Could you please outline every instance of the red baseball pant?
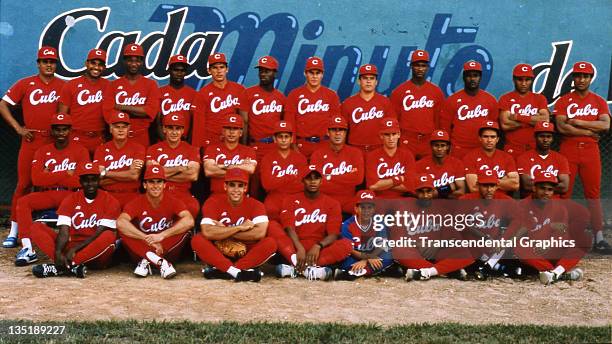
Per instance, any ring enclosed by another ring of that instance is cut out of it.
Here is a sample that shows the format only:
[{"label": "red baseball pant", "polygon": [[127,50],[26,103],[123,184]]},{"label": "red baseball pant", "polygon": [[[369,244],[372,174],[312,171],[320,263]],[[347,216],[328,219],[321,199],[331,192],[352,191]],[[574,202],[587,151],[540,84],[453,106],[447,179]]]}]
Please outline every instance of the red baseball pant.
[{"label": "red baseball pant", "polygon": [[101,135],[93,136],[77,134],[73,132],[71,135],[72,142],[77,142],[84,146],[89,151],[90,159],[94,155],[96,148],[100,145],[104,143],[103,137]]},{"label": "red baseball pant", "polygon": [[431,155],[431,147],[429,142],[431,134],[422,134],[411,132],[406,131],[402,131],[400,141],[402,145],[410,150],[413,154],[416,161],[426,156]]},{"label": "red baseball pant", "polygon": [[[350,240],[342,238],[325,247],[321,250],[317,261],[317,265],[322,266],[328,266],[342,261],[349,256],[353,248],[352,243]],[[276,240],[278,252],[289,262],[291,262],[291,256],[297,252],[293,243],[293,242],[277,222],[270,222],[268,229],[268,236],[272,237]],[[314,239],[301,239],[300,242],[304,247],[306,251],[323,239],[322,237],[318,240]]]},{"label": "red baseball pant", "polygon": [[[164,252],[159,256],[171,262],[174,262],[178,260],[181,254],[182,250],[190,235],[189,231],[169,237],[160,242]],[[145,240],[136,239],[128,237],[121,233],[119,234],[132,261],[137,263],[143,259],[146,259],[156,266],[159,263],[151,261],[146,257],[147,252],[155,252],[155,249],[148,245]]]},{"label": "red baseball pant", "polygon": [[60,191],[47,191],[31,193],[22,197],[18,200],[16,209],[17,215],[17,220],[19,228],[19,239],[27,238],[31,238],[31,227],[33,223],[32,212],[38,210],[43,210],[47,209],[58,208],[62,201],[72,193],[72,191],[64,190]]},{"label": "red baseball pant", "polygon": [[504,146],[504,151],[505,151],[511,155],[514,159],[516,161],[520,155],[521,155],[525,152],[532,149],[535,149],[535,146],[529,145],[520,145],[508,143],[507,142]]},{"label": "red baseball pant", "polygon": [[41,146],[53,142],[49,136],[43,136],[38,133],[34,133],[34,138],[32,142],[29,142],[24,139],[22,141],[18,156],[17,167],[17,176],[18,178],[16,187],[12,198],[11,207],[11,220],[16,220],[17,216],[17,200],[29,192],[32,185],[31,175],[32,161],[35,153]]},{"label": "red baseball pant", "polygon": [[205,238],[201,233],[193,237],[191,241],[192,248],[203,262],[216,268],[221,271],[227,272],[230,267],[233,266],[241,270],[254,268],[263,264],[276,253],[276,243],[273,238],[267,237],[262,239],[255,243],[244,243],[248,246],[246,255],[233,262],[228,258],[222,254],[212,241]]},{"label": "red baseball pant", "polygon": [[110,194],[118,201],[119,201],[121,208],[122,208],[133,199],[141,195],[137,192],[119,192],[109,191]]},{"label": "red baseball pant", "polygon": [[561,143],[560,152],[568,159],[570,170],[570,181],[568,191],[562,197],[566,199],[571,198],[576,176],[579,174],[582,181],[585,197],[588,201],[591,214],[591,225],[594,233],[603,230],[603,213],[600,201],[601,177],[601,164],[599,147],[597,143],[579,143],[568,141]]},{"label": "red baseball pant", "polygon": [[187,191],[183,192],[182,191],[180,192],[176,192],[172,194],[175,197],[185,203],[187,209],[195,219],[196,218],[198,214],[200,209],[200,205],[197,199]]},{"label": "red baseball pant", "polygon": [[298,138],[297,141],[297,146],[299,151],[308,159],[310,159],[310,157],[314,151],[329,144],[327,140],[320,140],[322,141],[317,143],[304,140],[305,139]]},{"label": "red baseball pant", "polygon": [[[106,230],[89,244],[74,254],[73,261],[74,264],[84,264],[92,268],[97,268],[101,269],[106,267],[111,263],[115,249],[116,233],[110,230]],[[31,226],[32,240],[51,260],[55,260],[56,242],[57,234],[53,229],[42,223],[35,223]],[[69,241],[66,245],[63,251],[64,253],[81,243],[77,241]]]},{"label": "red baseball pant", "polygon": [[463,147],[455,144],[456,143],[451,143],[451,146],[450,155],[458,159],[463,160],[464,156],[471,151],[479,147],[478,145],[474,146],[467,147]]},{"label": "red baseball pant", "polygon": [[407,268],[413,269],[432,268],[436,268],[439,274],[447,274],[463,268],[473,263],[475,259],[471,255],[469,250],[461,248],[455,248],[443,249],[438,252],[432,262],[424,258],[419,250],[415,248],[403,248],[399,254],[394,251],[393,254],[399,264]]}]

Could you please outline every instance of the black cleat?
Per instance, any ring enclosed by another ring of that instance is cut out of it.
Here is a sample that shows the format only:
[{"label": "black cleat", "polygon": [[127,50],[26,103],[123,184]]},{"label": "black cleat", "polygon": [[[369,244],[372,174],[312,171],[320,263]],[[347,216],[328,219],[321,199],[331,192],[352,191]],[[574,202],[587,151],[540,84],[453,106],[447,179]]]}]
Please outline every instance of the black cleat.
[{"label": "black cleat", "polygon": [[353,281],[357,279],[357,276],[351,274],[347,271],[342,269],[337,268],[336,270],[335,268],[333,279],[338,281],[342,280],[343,281]]},{"label": "black cleat", "polygon": [[209,279],[216,279],[231,280],[233,277],[229,274],[225,272],[219,270],[213,267],[207,267],[202,270],[202,271],[204,278]]},{"label": "black cleat", "polygon": [[54,277],[55,277],[59,276],[63,274],[63,271],[58,270],[56,265],[54,264],[39,264],[32,267],[32,271],[33,275],[39,278]]},{"label": "black cleat", "polygon": [[250,281],[255,282],[259,282],[261,279],[262,275],[259,269],[255,268],[256,269],[242,270],[237,274],[235,280],[238,282]]},{"label": "black cleat", "polygon": [[70,268],[70,272],[75,276],[78,278],[84,278],[87,272],[87,269],[85,265],[81,264],[77,265],[75,265]]},{"label": "black cleat", "polygon": [[607,241],[603,240],[600,241],[594,244],[593,249],[594,252],[599,254],[606,255],[612,255],[612,247]]}]

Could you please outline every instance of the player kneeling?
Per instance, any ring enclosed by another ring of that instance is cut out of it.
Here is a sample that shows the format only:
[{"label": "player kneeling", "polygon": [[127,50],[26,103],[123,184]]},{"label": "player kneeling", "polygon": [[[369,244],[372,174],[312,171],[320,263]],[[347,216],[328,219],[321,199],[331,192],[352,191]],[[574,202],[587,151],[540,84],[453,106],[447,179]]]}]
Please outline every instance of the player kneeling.
[{"label": "player kneeling", "polygon": [[342,223],[341,236],[353,242],[353,249],[350,256],[343,261],[340,268],[335,270],[334,275],[334,280],[354,280],[358,277],[375,275],[385,270],[393,264],[393,260],[390,253],[387,249],[379,244],[377,247],[376,238],[387,238],[387,233],[386,228],[382,230],[375,230],[374,221],[374,215],[376,211],[375,196],[374,192],[368,190],[358,191],[355,197],[354,215]]},{"label": "player kneeling", "polygon": [[249,173],[239,168],[232,168],[227,171],[224,178],[225,189],[226,193],[212,196],[205,202],[202,208],[201,234],[194,236],[191,243],[194,250],[200,259],[205,263],[212,266],[203,270],[204,277],[208,279],[235,279],[235,281],[247,281],[260,282],[262,274],[258,268],[276,253],[276,241],[272,238],[266,237],[268,226],[268,219],[264,205],[260,202],[245,195],[248,187]]},{"label": "player kneeling", "polygon": [[49,257],[54,260],[55,264],[40,264],[33,267],[32,272],[35,276],[40,278],[64,275],[75,275],[82,279],[85,275],[87,266],[95,268],[104,268],[111,262],[115,247],[116,234],[115,232],[117,216],[120,210],[119,202],[107,192],[99,189],[99,177],[100,169],[98,165],[89,162],[79,166],[78,175],[82,190],[71,194],[63,200],[57,211],[58,217],[57,225],[59,229],[58,233],[44,224],[37,222],[31,226],[32,240]]},{"label": "player kneeling", "polygon": [[329,196],[319,193],[323,175],[316,165],[311,165],[302,177],[304,192],[285,199],[280,216],[285,231],[279,226],[270,226],[270,235],[276,239],[279,252],[289,264],[281,264],[277,266],[277,277],[297,277],[298,271],[310,280],[330,280],[334,271],[328,266],[342,261],[349,255],[352,249],[352,244],[350,240],[338,238],[341,224],[341,207],[339,202]]},{"label": "player kneeling", "polygon": [[163,168],[157,165],[148,165],[145,172],[143,185],[145,189],[145,194],[138,197],[127,203],[117,221],[117,225],[121,239],[133,261],[140,261],[134,271],[137,276],[144,277],[152,274],[151,263],[160,270],[161,278],[168,279],[176,276],[176,271],[171,262],[178,259],[184,245],[187,241],[190,234],[189,230],[194,227],[194,220],[186,205],[181,201],[164,192],[166,178]]}]

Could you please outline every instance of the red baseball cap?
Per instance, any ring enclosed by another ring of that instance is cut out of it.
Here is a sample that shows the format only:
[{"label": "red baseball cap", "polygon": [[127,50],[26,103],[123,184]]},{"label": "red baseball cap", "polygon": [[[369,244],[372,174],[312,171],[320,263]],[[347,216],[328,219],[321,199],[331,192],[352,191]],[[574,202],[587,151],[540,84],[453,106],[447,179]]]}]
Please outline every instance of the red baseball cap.
[{"label": "red baseball cap", "polygon": [[51,125],[67,125],[72,126],[72,120],[70,115],[63,113],[57,113],[52,117],[51,121]]},{"label": "red baseball cap", "polygon": [[535,133],[540,132],[547,132],[554,133],[554,125],[552,122],[540,121],[536,123],[534,127],[534,131]]},{"label": "red baseball cap", "polygon": [[170,57],[168,64],[168,66],[170,66],[177,63],[181,63],[186,65],[190,65],[189,64],[186,57],[182,55],[178,54],[179,55],[174,55]]},{"label": "red baseball cap", "polygon": [[376,196],[375,193],[369,190],[362,190],[357,192],[354,198],[354,201],[356,205],[363,203],[375,203]]},{"label": "red baseball cap", "polygon": [[105,50],[99,49],[95,48],[97,49],[94,49],[90,50],[87,56],[87,61],[96,60],[100,60],[105,63],[106,63],[107,58],[107,54]]},{"label": "red baseball cap", "polygon": [[592,64],[588,62],[582,61],[575,63],[572,70],[572,73],[577,73],[594,74],[594,68]]},{"label": "red baseball cap", "polygon": [[38,50],[37,59],[47,59],[58,60],[58,53],[56,49],[52,47],[48,46],[43,46]]},{"label": "red baseball cap", "polygon": [[146,180],[155,179],[159,179],[166,180],[166,178],[164,170],[162,166],[160,165],[147,165],[145,171],[144,178],[142,179]]},{"label": "red baseball cap", "polygon": [[396,118],[388,118],[384,120],[383,120],[381,128],[379,131],[380,134],[389,133],[396,133],[400,132],[400,128],[399,123]]},{"label": "red baseball cap", "polygon": [[375,65],[371,64],[364,64],[366,65],[362,65],[359,69],[359,76],[366,75],[378,75],[377,67]]},{"label": "red baseball cap", "polygon": [[434,179],[431,174],[418,174],[416,178],[415,186],[415,190],[418,190],[424,188],[429,188],[434,189]]},{"label": "red baseball cap", "polygon": [[511,74],[515,77],[529,77],[533,78],[534,76],[533,70],[531,66],[528,64],[521,63],[516,65],[513,70],[513,74]]},{"label": "red baseball cap", "polygon": [[227,62],[226,57],[224,53],[214,53],[208,56],[208,67],[210,67],[215,64],[220,63],[227,64]]},{"label": "red baseball cap", "polygon": [[322,59],[318,57],[314,56],[307,59],[305,67],[305,71],[314,70],[319,70],[324,71],[324,63]]},{"label": "red baseball cap", "polygon": [[121,122],[130,124],[131,122],[129,115],[123,112],[115,111],[113,111],[107,119],[107,123],[110,124],[119,123]]},{"label": "red baseball cap", "polygon": [[262,56],[258,61],[258,65],[254,68],[264,68],[272,70],[277,70],[278,68],[278,62],[274,57],[270,56]]},{"label": "red baseball cap", "polygon": [[185,116],[181,113],[172,113],[174,114],[170,114],[163,116],[162,124],[165,126],[185,126]]},{"label": "red baseball cap", "polygon": [[243,120],[243,118],[239,115],[228,115],[223,123],[222,127],[237,128],[238,128],[242,129],[244,125]]},{"label": "red baseball cap", "polygon": [[323,175],[321,167],[317,165],[312,164],[310,165],[309,165],[307,169],[303,170],[302,177],[301,179],[305,179],[307,177],[312,173],[318,173],[321,178]]},{"label": "red baseball cap", "polygon": [[424,61],[429,62],[429,55],[427,51],[423,50],[416,50],[412,52],[411,57],[411,62]]},{"label": "red baseball cap", "polygon": [[487,120],[483,121],[479,129],[479,131],[485,129],[493,129],[499,132],[499,125],[497,122],[497,121],[496,121]]},{"label": "red baseball cap", "polygon": [[237,168],[232,168],[228,170],[227,171],[224,178],[224,182],[237,181],[242,182],[246,184],[249,182],[249,174],[245,171],[243,169]]},{"label": "red baseball cap", "polygon": [[479,170],[477,176],[477,180],[479,184],[496,184],[498,183],[498,179],[497,174],[494,170]]},{"label": "red baseball cap", "polygon": [[445,141],[450,142],[450,136],[447,131],[441,130],[434,130],[436,131],[432,132],[430,139],[430,142],[437,141]]},{"label": "red baseball cap", "polygon": [[328,125],[328,129],[336,128],[347,129],[348,129],[348,123],[344,117],[336,115],[331,118]]},{"label": "red baseball cap", "polygon": [[274,131],[274,134],[285,132],[287,133],[291,133],[293,134],[295,132],[292,125],[289,122],[285,121],[280,121],[276,123]]},{"label": "red baseball cap", "polygon": [[139,44],[131,43],[126,46],[123,51],[123,56],[137,56],[144,57],[144,52],[143,48]]},{"label": "red baseball cap", "polygon": [[476,61],[472,60],[471,60],[464,63],[463,68],[464,71],[478,71],[482,72],[482,67],[480,63]]},{"label": "red baseball cap", "polygon": [[556,176],[550,172],[549,172],[542,170],[536,170],[534,174],[534,181],[533,179],[534,184],[537,183],[544,183],[546,182],[556,184],[559,182],[557,176]]},{"label": "red baseball cap", "polygon": [[87,162],[79,165],[77,169],[77,176],[90,175],[99,175],[100,171],[99,164],[94,162]]}]

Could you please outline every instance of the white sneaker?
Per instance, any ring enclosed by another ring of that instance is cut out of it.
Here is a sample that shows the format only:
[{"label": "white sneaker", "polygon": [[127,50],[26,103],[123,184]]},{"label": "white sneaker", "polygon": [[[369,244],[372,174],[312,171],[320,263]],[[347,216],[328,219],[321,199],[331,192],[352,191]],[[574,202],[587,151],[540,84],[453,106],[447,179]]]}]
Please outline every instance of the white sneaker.
[{"label": "white sneaker", "polygon": [[333,272],[331,268],[325,267],[311,266],[307,266],[303,273],[303,275],[309,280],[321,280],[326,281],[332,278]]},{"label": "white sneaker", "polygon": [[150,266],[150,262],[146,259],[142,259],[138,264],[134,270],[134,274],[141,277],[147,277],[147,276],[152,274],[152,271]]},{"label": "white sneaker", "polygon": [[164,259],[162,259],[161,262],[160,267],[160,271],[161,277],[165,279],[169,279],[175,276],[177,272],[171,263]]},{"label": "white sneaker", "polygon": [[578,281],[582,279],[584,274],[582,270],[579,268],[575,268],[568,272],[562,274],[559,278],[559,280],[574,281]]},{"label": "white sneaker", "polygon": [[294,266],[286,264],[278,264],[275,270],[276,276],[281,278],[285,277],[296,278],[297,276],[297,271]]},{"label": "white sneaker", "polygon": [[553,283],[557,280],[557,278],[554,272],[550,271],[542,271],[540,272],[539,273],[539,279],[541,283],[545,285],[549,285]]},{"label": "white sneaker", "polygon": [[407,269],[404,277],[405,281],[410,282],[408,281],[416,280],[420,280],[421,278],[421,271],[418,269]]}]

